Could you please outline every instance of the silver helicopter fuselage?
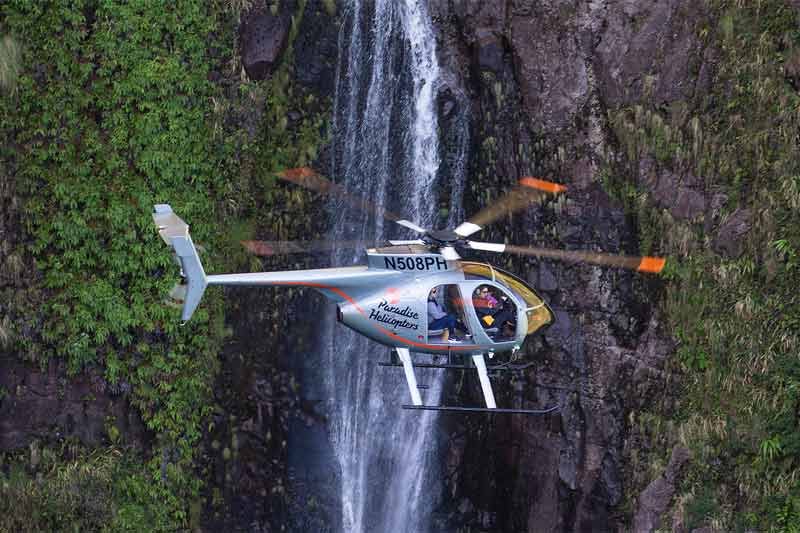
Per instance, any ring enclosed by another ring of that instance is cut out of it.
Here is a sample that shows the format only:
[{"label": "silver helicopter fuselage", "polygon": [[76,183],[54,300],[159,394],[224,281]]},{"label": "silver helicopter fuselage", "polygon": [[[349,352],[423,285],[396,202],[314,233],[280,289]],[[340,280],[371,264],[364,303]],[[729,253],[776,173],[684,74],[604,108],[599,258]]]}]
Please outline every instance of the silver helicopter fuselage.
[{"label": "silver helicopter fuselage", "polygon": [[[207,285],[263,285],[304,287],[313,288],[337,304],[337,320],[344,325],[385,346],[408,349],[415,352],[439,354],[457,353],[466,355],[504,352],[519,349],[528,332],[527,304],[518,294],[495,276],[474,276],[468,280],[463,265],[483,265],[487,271],[508,276],[489,264],[446,260],[440,255],[418,246],[392,246],[367,251],[368,264],[361,266],[291,271],[214,275],[206,276]],[[495,342],[482,326],[471,302],[473,292],[480,285],[487,285],[497,288],[514,300],[516,315],[516,330],[513,338]],[[460,317],[469,328],[471,336],[456,342],[436,342],[442,330],[430,331],[427,301],[432,288],[446,285],[458,291],[463,304],[463,313]]]},{"label": "silver helicopter fuselage", "polygon": [[[398,245],[367,250],[368,264],[363,266],[289,271],[206,275],[186,223],[174,213],[168,204],[155,205],[153,217],[163,240],[172,247],[181,269],[184,296],[181,317],[184,322],[192,316],[208,285],[261,286],[291,286],[312,288],[336,303],[337,318],[344,325],[381,344],[393,348],[402,364],[413,405],[403,408],[459,410],[542,414],[553,411],[556,407],[543,410],[513,409],[498,410],[488,373],[485,356],[518,349],[528,335],[552,323],[553,313],[543,300],[523,281],[486,263],[450,260],[423,244]],[[424,406],[417,384],[410,352],[437,354],[459,354],[472,364],[477,371],[486,407]],[[491,336],[492,323],[483,312],[483,325],[478,316],[472,297],[478,287],[491,287],[507,302],[498,312],[507,313],[501,324],[495,324]],[[458,338],[450,337],[449,329],[430,330],[428,300],[434,287],[441,287],[447,304],[435,310],[440,315],[445,307],[462,330]],[[507,331],[511,323],[516,331]],[[513,308],[515,316],[508,316]]]},{"label": "silver helicopter fuselage", "polygon": [[[532,288],[517,278],[488,264],[447,259],[424,245],[399,245],[367,250],[367,264],[362,266],[288,271],[206,275],[186,225],[167,205],[156,205],[154,218],[163,239],[173,248],[186,284],[186,291],[181,319],[186,322],[191,317],[208,285],[259,286],[291,286],[312,288],[336,303],[337,317],[342,324],[383,345],[417,352],[437,354],[456,353],[466,355],[504,352],[519,349],[527,335],[552,322],[553,314]],[[515,315],[515,334],[495,339],[484,329],[472,304],[472,294],[478,286],[491,286],[512,300]],[[428,297],[433,287],[448,287],[450,301],[459,301],[459,318],[469,331],[463,338],[443,340],[441,329],[433,332],[429,329]]]}]

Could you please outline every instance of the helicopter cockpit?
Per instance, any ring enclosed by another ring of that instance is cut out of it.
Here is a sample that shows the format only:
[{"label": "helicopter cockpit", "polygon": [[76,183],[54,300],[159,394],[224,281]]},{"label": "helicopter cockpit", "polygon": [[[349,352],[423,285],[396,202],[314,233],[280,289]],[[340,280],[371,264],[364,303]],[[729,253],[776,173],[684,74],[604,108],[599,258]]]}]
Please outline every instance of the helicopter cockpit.
[{"label": "helicopter cockpit", "polygon": [[491,343],[502,349],[502,344],[519,345],[520,340],[551,323],[554,317],[552,311],[533,289],[514,275],[483,263],[460,261],[459,266],[465,279],[458,283],[441,283],[431,287],[427,300],[427,335],[429,344]]},{"label": "helicopter cockpit", "polygon": [[[552,323],[554,318],[553,313],[541,297],[526,283],[512,274],[484,263],[461,261],[460,265],[466,281],[473,280],[477,282],[473,292],[472,301],[476,316],[489,337],[495,342],[504,342],[513,340],[517,333],[527,336]],[[514,332],[513,329],[523,314],[527,324],[524,332]],[[522,309],[517,309],[517,302],[521,305]],[[515,319],[511,320],[512,315]]]}]

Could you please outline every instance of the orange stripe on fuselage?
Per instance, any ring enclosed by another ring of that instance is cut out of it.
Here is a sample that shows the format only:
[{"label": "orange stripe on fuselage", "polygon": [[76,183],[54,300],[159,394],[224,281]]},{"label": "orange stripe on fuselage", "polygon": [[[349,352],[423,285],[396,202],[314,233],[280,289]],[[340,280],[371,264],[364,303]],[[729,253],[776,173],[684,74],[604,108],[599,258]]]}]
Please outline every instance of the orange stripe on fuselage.
[{"label": "orange stripe on fuselage", "polygon": [[[479,348],[479,345],[462,345],[458,346],[450,345],[435,345],[420,343],[406,339],[393,333],[378,325],[372,324],[375,329],[388,336],[399,341],[416,347],[441,350],[445,348],[455,351],[460,351]],[[319,283],[295,282],[274,282],[273,285],[295,285],[304,286],[329,290],[339,295],[353,305],[362,316],[369,320],[365,312],[352,298],[339,288]]]}]

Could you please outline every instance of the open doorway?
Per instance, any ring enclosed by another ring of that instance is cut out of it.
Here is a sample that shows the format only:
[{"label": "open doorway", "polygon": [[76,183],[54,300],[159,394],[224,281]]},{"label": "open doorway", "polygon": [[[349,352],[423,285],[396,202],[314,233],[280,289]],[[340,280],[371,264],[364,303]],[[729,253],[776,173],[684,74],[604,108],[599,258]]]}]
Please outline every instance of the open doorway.
[{"label": "open doorway", "polygon": [[439,344],[470,342],[472,336],[465,318],[463,301],[457,284],[442,284],[432,288],[428,296],[427,310],[428,320],[428,343]]}]

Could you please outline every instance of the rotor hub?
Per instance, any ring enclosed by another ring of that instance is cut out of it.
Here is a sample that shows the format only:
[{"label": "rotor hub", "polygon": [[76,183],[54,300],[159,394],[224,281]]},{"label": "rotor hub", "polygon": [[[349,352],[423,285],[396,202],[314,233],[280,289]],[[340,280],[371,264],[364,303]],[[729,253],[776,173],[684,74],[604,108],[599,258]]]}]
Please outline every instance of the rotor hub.
[{"label": "rotor hub", "polygon": [[430,237],[430,238],[438,243],[445,244],[454,244],[461,240],[461,236],[460,236],[452,230],[447,229],[445,230],[435,230],[427,232],[426,236]]}]

